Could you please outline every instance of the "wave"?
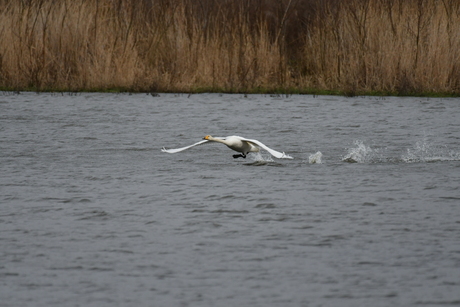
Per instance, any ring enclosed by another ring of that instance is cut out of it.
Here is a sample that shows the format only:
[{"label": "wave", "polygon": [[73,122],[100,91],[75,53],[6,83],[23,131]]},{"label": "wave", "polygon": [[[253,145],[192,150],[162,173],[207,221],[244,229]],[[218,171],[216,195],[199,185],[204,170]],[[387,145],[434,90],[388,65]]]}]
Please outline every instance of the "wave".
[{"label": "wave", "polygon": [[454,161],[460,161],[460,152],[456,152],[450,149],[446,146],[437,146],[433,144],[426,138],[422,140],[416,142],[412,148],[407,149],[405,153],[401,157],[402,161],[407,163],[422,162],[431,162]]},{"label": "wave", "polygon": [[253,152],[247,157],[249,157],[255,162],[275,162],[272,157],[271,155],[267,154],[263,154],[259,152]]},{"label": "wave", "polygon": [[312,164],[322,164],[322,153],[319,151],[314,154],[311,154],[309,157],[309,163]]},{"label": "wave", "polygon": [[342,161],[350,163],[368,163],[375,162],[375,158],[376,158],[379,152],[379,151],[368,146],[364,144],[364,142],[360,140],[355,140],[354,143],[355,147],[350,148],[348,149],[348,153],[344,156],[342,157]]},{"label": "wave", "polygon": [[247,160],[251,160],[242,164],[249,166],[263,166],[267,165],[280,167],[278,166],[283,166],[283,164],[274,160],[270,154],[263,154],[260,152],[252,152],[247,155]]},{"label": "wave", "polygon": [[353,163],[372,163],[391,162],[396,163],[400,162],[407,163],[413,163],[420,162],[418,163],[453,161],[460,161],[460,152],[449,149],[447,146],[438,146],[426,138],[416,142],[412,147],[407,149],[398,157],[386,157],[383,150],[372,148],[364,143],[362,140],[354,140],[354,147],[348,149],[348,152],[340,159],[344,162]]},{"label": "wave", "polygon": [[[253,162],[248,164],[253,165],[263,165],[269,163],[276,163],[278,162],[274,160],[271,155],[267,154],[263,154],[260,152],[252,152],[248,157],[249,159],[250,157]],[[319,151],[313,154],[310,154],[308,161],[308,163],[313,164],[322,164],[322,158],[323,154]]]}]

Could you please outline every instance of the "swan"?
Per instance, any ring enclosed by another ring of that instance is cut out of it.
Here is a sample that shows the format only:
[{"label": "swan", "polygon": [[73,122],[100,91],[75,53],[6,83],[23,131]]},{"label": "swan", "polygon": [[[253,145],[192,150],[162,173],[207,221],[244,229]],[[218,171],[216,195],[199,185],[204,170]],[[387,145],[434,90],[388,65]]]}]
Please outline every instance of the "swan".
[{"label": "swan", "polygon": [[246,155],[250,152],[259,152],[260,148],[264,149],[272,155],[277,158],[284,159],[294,159],[289,155],[276,151],[270,148],[261,142],[257,140],[252,139],[248,139],[240,136],[212,137],[211,135],[206,135],[203,140],[191,145],[185,147],[174,149],[170,149],[162,148],[162,152],[171,153],[177,153],[195,146],[203,144],[209,142],[216,142],[224,144],[234,151],[241,152],[237,155],[233,155],[233,158],[240,158],[238,157],[246,158]]}]

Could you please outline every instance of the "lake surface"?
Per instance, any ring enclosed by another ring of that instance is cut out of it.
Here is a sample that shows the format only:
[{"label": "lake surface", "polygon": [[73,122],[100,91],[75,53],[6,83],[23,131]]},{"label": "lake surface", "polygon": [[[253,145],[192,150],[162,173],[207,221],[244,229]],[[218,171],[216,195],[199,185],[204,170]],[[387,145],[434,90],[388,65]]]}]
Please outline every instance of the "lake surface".
[{"label": "lake surface", "polygon": [[[0,93],[0,306],[401,306],[460,306],[460,99],[435,98],[294,96],[204,94],[186,95],[162,94],[158,96],[90,93],[72,94]],[[215,136],[237,135],[258,140],[270,147],[293,156],[293,160],[273,158],[266,152],[251,154],[245,159],[232,159],[235,153],[222,144],[206,144],[175,154],[161,153],[161,147],[178,148],[198,142],[207,134]]]}]

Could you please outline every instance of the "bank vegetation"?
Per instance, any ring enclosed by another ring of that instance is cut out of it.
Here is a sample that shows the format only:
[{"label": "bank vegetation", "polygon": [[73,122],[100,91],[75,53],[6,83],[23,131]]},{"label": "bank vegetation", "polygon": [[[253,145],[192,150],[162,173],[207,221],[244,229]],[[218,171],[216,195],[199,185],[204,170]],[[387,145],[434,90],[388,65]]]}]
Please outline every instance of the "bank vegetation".
[{"label": "bank vegetation", "polygon": [[165,0],[0,0],[0,88],[14,90],[61,90],[65,91],[108,90],[159,92],[195,92],[200,91],[321,93],[418,95],[429,94],[460,95],[460,1],[454,0]]}]

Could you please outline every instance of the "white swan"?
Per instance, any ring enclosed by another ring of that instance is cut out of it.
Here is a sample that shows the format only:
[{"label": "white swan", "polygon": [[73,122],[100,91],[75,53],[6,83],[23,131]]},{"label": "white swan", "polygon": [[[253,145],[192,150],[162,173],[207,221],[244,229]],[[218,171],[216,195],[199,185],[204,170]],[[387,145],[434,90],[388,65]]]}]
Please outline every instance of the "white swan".
[{"label": "white swan", "polygon": [[267,151],[276,158],[292,159],[294,158],[288,155],[283,152],[282,153],[274,150],[268,147],[259,141],[257,140],[244,138],[239,136],[217,137],[213,137],[210,135],[208,135],[203,138],[203,140],[194,144],[185,147],[174,149],[166,149],[163,147],[162,151],[168,153],[176,153],[190,148],[199,145],[209,142],[216,142],[223,143],[231,149],[241,153],[237,155],[233,155],[234,158],[238,158],[241,157],[246,158],[246,155],[250,152],[259,152],[259,147]]}]

